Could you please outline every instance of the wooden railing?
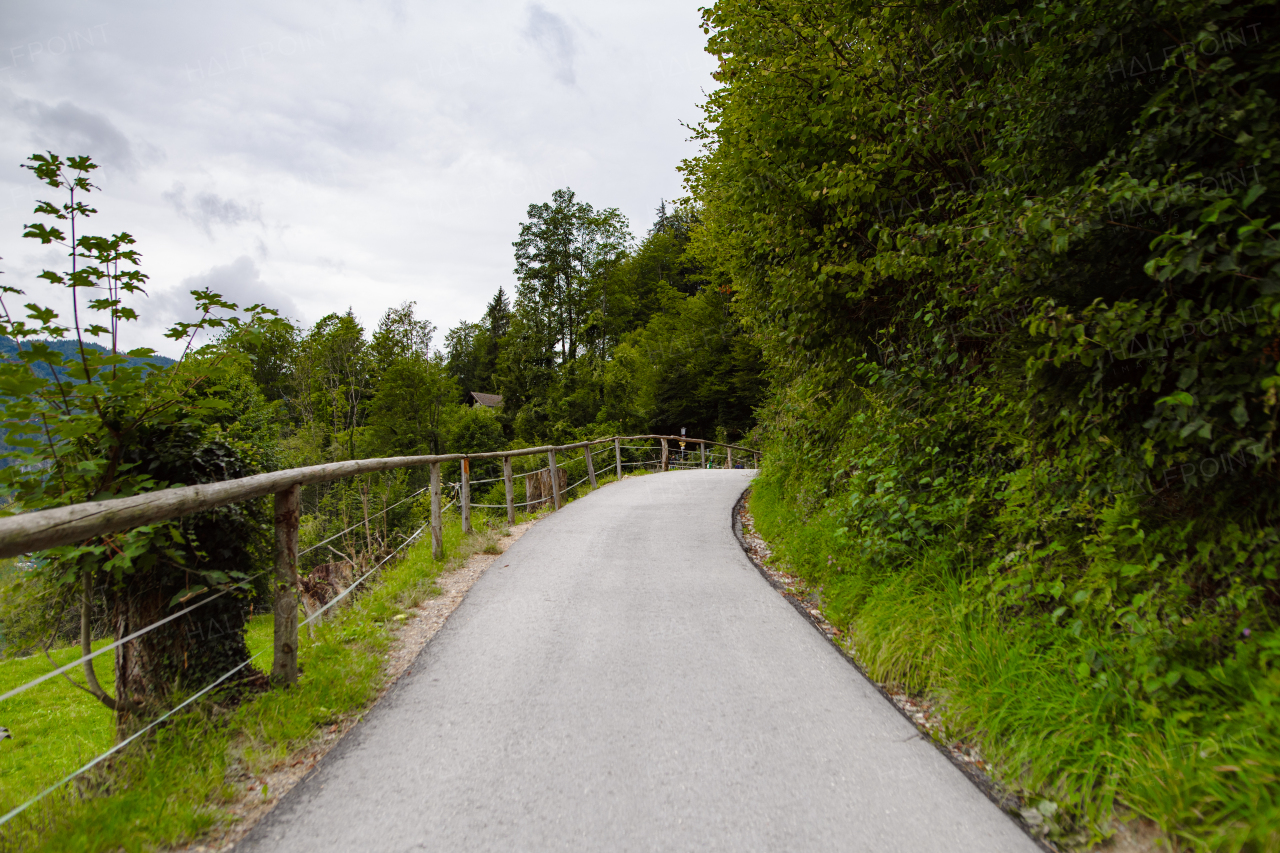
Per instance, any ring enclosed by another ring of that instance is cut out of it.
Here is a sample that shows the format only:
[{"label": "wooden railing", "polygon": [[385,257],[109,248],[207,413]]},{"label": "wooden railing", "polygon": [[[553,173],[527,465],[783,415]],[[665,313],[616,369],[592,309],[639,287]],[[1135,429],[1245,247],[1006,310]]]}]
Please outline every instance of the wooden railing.
[{"label": "wooden railing", "polygon": [[290,685],[297,679],[298,621],[297,580],[301,487],[364,474],[408,468],[430,467],[431,516],[430,527],[433,553],[438,560],[443,554],[440,464],[455,461],[462,463],[459,502],[464,532],[471,532],[470,464],[476,460],[502,459],[508,523],[515,523],[513,457],[547,454],[554,509],[560,509],[563,500],[557,470],[557,455],[583,449],[591,488],[598,486],[591,446],[613,443],[616,475],[620,480],[623,474],[622,441],[659,440],[661,449],[660,470],[670,469],[670,441],[697,445],[704,466],[708,445],[727,449],[727,467],[734,467],[734,450],[758,464],[759,451],[737,445],[680,436],[638,435],[485,453],[397,457],[348,461],[293,469],[203,485],[177,487],[125,498],[111,499],[36,511],[0,518],[0,558],[12,557],[58,546],[78,544],[97,537],[238,502],[274,495],[275,505],[274,628],[275,636],[272,681]]}]

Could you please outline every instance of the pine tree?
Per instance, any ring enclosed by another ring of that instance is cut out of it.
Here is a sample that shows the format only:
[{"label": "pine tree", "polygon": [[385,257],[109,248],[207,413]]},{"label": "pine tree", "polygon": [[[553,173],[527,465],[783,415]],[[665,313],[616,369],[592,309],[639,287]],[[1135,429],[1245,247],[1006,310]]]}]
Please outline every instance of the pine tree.
[{"label": "pine tree", "polygon": [[504,289],[500,286],[498,291],[488,305],[484,317],[484,323],[488,328],[489,334],[495,341],[506,335],[510,327],[510,320],[511,306]]}]

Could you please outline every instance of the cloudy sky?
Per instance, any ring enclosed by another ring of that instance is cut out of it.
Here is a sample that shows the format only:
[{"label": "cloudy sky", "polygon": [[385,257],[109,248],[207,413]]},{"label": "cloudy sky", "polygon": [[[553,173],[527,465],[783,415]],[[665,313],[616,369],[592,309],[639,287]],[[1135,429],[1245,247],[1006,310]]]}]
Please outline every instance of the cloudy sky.
[{"label": "cloudy sky", "polygon": [[125,343],[176,353],[161,331],[191,305],[187,291],[208,285],[237,302],[263,301],[304,324],[349,307],[369,326],[388,308],[411,299],[442,331],[464,319],[477,319],[500,284],[512,291],[512,244],[527,207],[566,185],[595,206],[617,206],[643,234],[660,199],[683,195],[676,165],[697,150],[683,124],[698,121],[703,94],[714,86],[695,0],[620,2],[581,0],[437,2],[221,2],[217,4],[43,1],[6,4],[0,30],[0,281],[52,305],[59,297],[34,278],[42,268],[64,269],[65,259],[21,234],[36,199],[59,200],[20,165],[35,150],[90,155],[101,164],[88,233],[130,232],[138,241],[151,290]]}]

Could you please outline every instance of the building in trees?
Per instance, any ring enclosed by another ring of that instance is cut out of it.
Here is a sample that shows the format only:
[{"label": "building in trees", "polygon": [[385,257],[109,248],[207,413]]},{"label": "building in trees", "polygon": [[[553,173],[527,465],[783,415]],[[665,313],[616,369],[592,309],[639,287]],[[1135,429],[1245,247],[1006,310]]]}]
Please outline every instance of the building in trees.
[{"label": "building in trees", "polygon": [[499,394],[493,394],[477,392],[469,392],[470,399],[467,404],[472,407],[479,406],[498,411],[502,410],[503,397]]}]

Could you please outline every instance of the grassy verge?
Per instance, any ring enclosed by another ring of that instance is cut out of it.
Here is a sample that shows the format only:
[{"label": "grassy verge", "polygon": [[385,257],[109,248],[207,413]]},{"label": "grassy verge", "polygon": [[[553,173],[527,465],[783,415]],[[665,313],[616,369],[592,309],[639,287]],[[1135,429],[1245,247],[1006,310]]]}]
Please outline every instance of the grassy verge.
[{"label": "grassy verge", "polygon": [[832,502],[805,512],[786,499],[780,483],[767,475],[756,481],[749,503],[756,527],[786,569],[820,588],[825,616],[852,639],[859,659],[871,677],[941,701],[947,726],[979,746],[1000,782],[1023,798],[1047,838],[1066,848],[1086,847],[1107,833],[1116,815],[1134,811],[1155,821],[1179,850],[1280,851],[1280,677],[1273,673],[1244,694],[1218,695],[1208,690],[1196,715],[1153,715],[1150,704],[1123,686],[1107,688],[1080,663],[1090,654],[1106,654],[1111,638],[1087,629],[1076,631],[1042,620],[1000,618],[966,582],[953,554],[922,551],[890,569],[860,559],[857,545],[840,536],[840,514]]},{"label": "grassy verge", "polygon": [[[0,814],[5,813],[111,747],[115,735],[113,717],[97,700],[59,678],[50,680],[4,702],[1,721],[14,737],[0,745]],[[42,654],[0,662],[0,694],[49,672],[51,666]],[[251,618],[246,637],[251,655],[269,649],[272,644],[273,619],[269,614]],[[114,679],[114,655],[107,654],[95,659],[95,669],[102,684],[111,684]],[[78,646],[53,650],[49,655],[59,667],[73,661],[81,655]],[[77,683],[83,684],[83,676],[74,670],[71,674]],[[104,638],[93,645],[96,650],[110,643]]]},{"label": "grassy verge", "polygon": [[[350,607],[339,608],[313,631],[302,630],[299,657],[303,673],[296,687],[259,694],[235,707],[204,700],[99,770],[92,772],[41,801],[0,830],[1,850],[143,851],[196,839],[227,818],[226,806],[240,798],[241,790],[228,780],[269,769],[314,738],[320,728],[363,714],[385,684],[385,654],[399,625],[395,617],[435,593],[434,578],[493,541],[482,517],[476,517],[477,535],[465,537],[455,516],[445,525],[446,562],[432,560],[429,543],[415,545],[364,589]],[[0,723],[12,729],[17,740],[0,743],[0,810],[6,811],[108,747],[112,737],[111,713],[61,680],[53,680],[5,703]],[[43,656],[0,663],[0,691],[49,670]],[[270,617],[253,620],[249,633],[251,652],[271,647]],[[270,670],[270,651],[259,659],[262,669]],[[57,653],[71,661],[77,652],[68,648]],[[105,681],[111,675],[99,666],[99,677]]]}]

